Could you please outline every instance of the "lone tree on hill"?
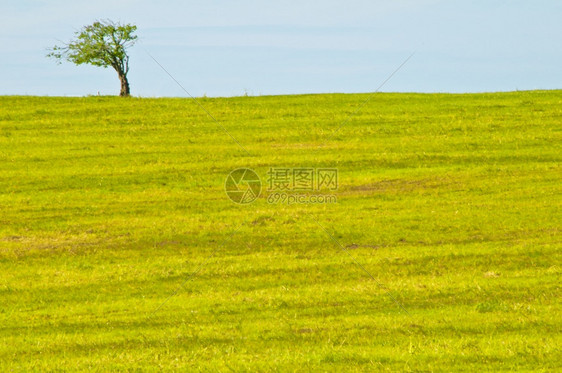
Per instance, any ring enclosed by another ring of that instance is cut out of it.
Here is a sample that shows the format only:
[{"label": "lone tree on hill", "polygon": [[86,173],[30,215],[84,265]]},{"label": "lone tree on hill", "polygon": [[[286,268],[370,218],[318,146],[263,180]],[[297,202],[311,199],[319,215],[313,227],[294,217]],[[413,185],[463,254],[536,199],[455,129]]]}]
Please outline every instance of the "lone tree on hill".
[{"label": "lone tree on hill", "polygon": [[104,21],[97,21],[90,25],[84,27],[75,33],[75,39],[61,46],[54,46],[47,55],[59,61],[66,60],[77,65],[84,64],[89,64],[106,68],[111,67],[115,69],[118,75],[121,84],[120,95],[124,97],[130,95],[130,89],[127,74],[129,70],[129,56],[126,50],[135,44],[137,37],[134,33],[138,27],[131,24],[122,24],[107,20]]}]

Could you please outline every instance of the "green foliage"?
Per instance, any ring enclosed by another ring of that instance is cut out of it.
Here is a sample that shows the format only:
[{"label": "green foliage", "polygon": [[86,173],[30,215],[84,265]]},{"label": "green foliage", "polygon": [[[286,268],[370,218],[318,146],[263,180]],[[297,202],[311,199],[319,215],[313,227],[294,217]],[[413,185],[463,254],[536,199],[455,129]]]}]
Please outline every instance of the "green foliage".
[{"label": "green foliage", "polygon": [[[191,99],[0,97],[0,371],[472,371],[560,371],[562,359],[561,289],[562,123],[561,90],[471,95],[378,94],[340,130],[338,126],[366,100],[366,95],[313,95],[223,98],[201,98],[201,102],[249,152],[248,156]],[[271,205],[263,196],[250,205],[235,205],[226,196],[223,184],[230,170],[249,166],[265,179],[269,167],[337,167],[340,175],[337,205]],[[380,288],[316,224],[321,223],[382,284]],[[388,295],[388,290],[409,312],[402,312]]]},{"label": "green foliage", "polygon": [[54,46],[48,56],[56,59],[60,62],[64,59],[77,65],[84,64],[89,64],[106,68],[113,67],[116,71],[126,73],[128,72],[128,64],[129,58],[127,54],[127,49],[133,45],[138,38],[134,33],[137,28],[135,25],[127,24],[120,24],[108,20],[106,21],[97,21],[90,25],[86,26],[81,30],[75,33],[75,39],[72,41],[62,46]]}]

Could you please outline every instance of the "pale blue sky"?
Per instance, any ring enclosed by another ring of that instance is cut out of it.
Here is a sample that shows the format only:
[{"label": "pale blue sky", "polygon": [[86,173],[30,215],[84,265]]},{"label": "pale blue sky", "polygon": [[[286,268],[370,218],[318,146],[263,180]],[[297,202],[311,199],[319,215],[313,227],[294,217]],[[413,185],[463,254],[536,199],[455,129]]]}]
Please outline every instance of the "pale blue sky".
[{"label": "pale blue sky", "polygon": [[47,47],[71,38],[74,31],[96,19],[109,19],[137,24],[141,42],[131,50],[131,71],[129,75],[133,96],[185,96],[184,92],[147,56],[146,49],[194,95],[219,96],[325,92],[373,92],[383,80],[415,50],[416,54],[382,91],[451,92],[471,92],[562,88],[562,0],[385,0],[260,1],[256,0],[221,1],[75,0],[0,0],[0,94],[63,95],[118,94],[119,86],[114,70],[68,64],[59,65],[45,57]]}]

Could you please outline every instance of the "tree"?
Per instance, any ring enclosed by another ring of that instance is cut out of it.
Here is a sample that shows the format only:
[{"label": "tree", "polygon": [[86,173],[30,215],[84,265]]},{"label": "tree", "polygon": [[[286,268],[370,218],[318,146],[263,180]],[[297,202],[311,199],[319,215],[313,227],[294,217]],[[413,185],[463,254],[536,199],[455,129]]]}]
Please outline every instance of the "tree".
[{"label": "tree", "polygon": [[130,88],[127,76],[129,69],[129,56],[126,50],[135,44],[137,37],[134,33],[138,27],[131,24],[122,24],[107,20],[104,21],[97,21],[90,25],[84,27],[75,33],[75,39],[61,46],[54,46],[46,56],[55,58],[60,64],[64,59],[77,65],[85,64],[89,64],[106,68],[111,67],[115,69],[118,75],[121,85],[120,96],[130,96]]}]

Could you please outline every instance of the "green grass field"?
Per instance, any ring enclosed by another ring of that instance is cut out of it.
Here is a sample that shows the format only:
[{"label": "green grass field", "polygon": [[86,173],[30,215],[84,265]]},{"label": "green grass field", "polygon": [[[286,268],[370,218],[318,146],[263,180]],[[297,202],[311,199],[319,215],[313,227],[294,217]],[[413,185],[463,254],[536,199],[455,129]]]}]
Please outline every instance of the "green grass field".
[{"label": "green grass field", "polygon": [[[191,99],[0,97],[0,371],[94,370],[287,371],[477,371],[524,370],[553,371],[562,369],[561,231],[562,219],[562,90],[492,94],[377,94],[347,122],[343,123],[370,95],[307,95],[200,99],[201,104],[221,122],[217,125]],[[265,186],[269,168],[338,168],[337,204],[271,204],[264,189],[257,201],[241,206],[228,200],[223,183],[231,170],[246,166],[258,172]],[[248,154],[235,143],[221,126],[240,142]]]}]

